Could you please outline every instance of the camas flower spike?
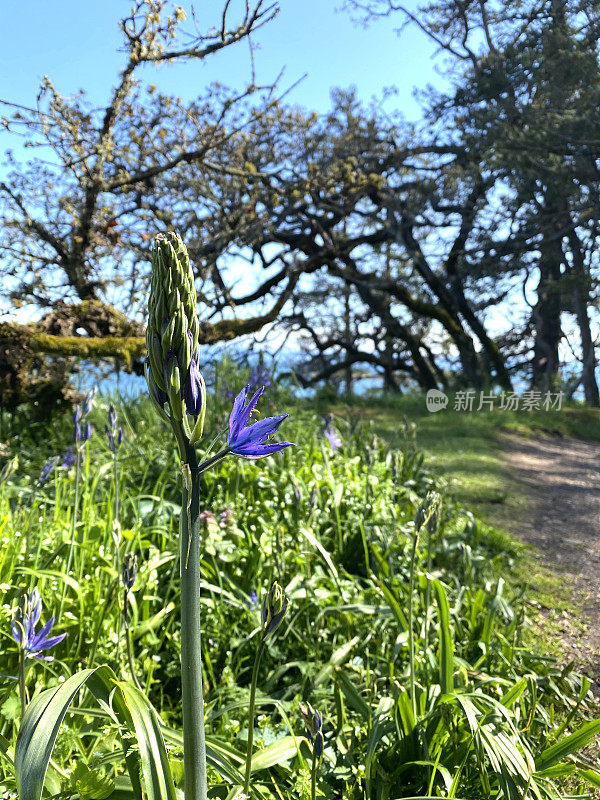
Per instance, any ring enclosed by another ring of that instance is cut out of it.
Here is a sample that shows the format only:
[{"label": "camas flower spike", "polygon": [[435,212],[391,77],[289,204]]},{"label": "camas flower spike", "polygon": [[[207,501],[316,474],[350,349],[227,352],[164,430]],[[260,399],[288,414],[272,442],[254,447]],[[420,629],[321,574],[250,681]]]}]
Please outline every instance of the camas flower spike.
[{"label": "camas flower spike", "polygon": [[26,657],[36,658],[51,662],[54,657],[41,655],[42,652],[48,650],[58,644],[66,637],[66,633],[51,637],[49,635],[54,623],[54,616],[36,633],[35,628],[41,614],[41,599],[38,589],[36,588],[28,595],[23,595],[19,603],[18,609],[12,622],[12,634],[15,641],[24,652]]},{"label": "camas flower spike", "polygon": [[206,404],[206,389],[199,365],[199,325],[196,309],[196,291],[194,285],[194,277],[185,245],[175,232],[156,235],[152,252],[152,279],[148,311],[146,377],[150,395],[162,416],[170,420],[177,435],[181,426],[191,445],[201,438]]}]

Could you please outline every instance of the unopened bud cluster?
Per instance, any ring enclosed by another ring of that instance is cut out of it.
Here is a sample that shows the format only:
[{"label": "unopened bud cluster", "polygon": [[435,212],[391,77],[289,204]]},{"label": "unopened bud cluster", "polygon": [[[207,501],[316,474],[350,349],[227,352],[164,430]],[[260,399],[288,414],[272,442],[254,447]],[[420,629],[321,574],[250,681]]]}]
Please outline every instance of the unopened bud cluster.
[{"label": "unopened bud cluster", "polygon": [[281,623],[289,607],[289,601],[280,585],[275,581],[264,599],[262,609],[262,635],[264,640],[273,633],[274,633]]},{"label": "unopened bud cluster", "polygon": [[322,718],[320,712],[312,707],[310,703],[299,703],[299,709],[305,723],[309,739],[313,743],[314,753],[317,759],[321,759],[323,752],[323,748],[324,742],[322,730]]},{"label": "unopened bud cluster", "polygon": [[417,533],[426,524],[427,530],[432,534],[436,532],[439,524],[439,519],[441,508],[441,497],[437,492],[433,491],[428,493],[425,499],[418,509],[415,515],[414,522]]},{"label": "unopened bud cluster", "polygon": [[122,563],[122,579],[126,592],[131,590],[135,582],[137,574],[137,555],[128,552]]},{"label": "unopened bud cluster", "polygon": [[177,234],[171,233],[156,235],[152,252],[152,277],[149,304],[149,317],[146,337],[148,357],[146,365],[146,376],[150,394],[161,414],[176,424],[180,424],[189,441],[193,443],[201,437],[205,412],[206,398],[205,384],[199,368],[199,325],[196,312],[196,296],[193,274],[185,245]]},{"label": "unopened bud cluster", "polygon": [[87,393],[83,402],[83,409],[78,403],[73,414],[73,424],[74,422],[73,436],[76,448],[79,448],[87,441],[91,438],[92,432],[90,421],[85,419],[92,410],[96,389],[94,388]]}]

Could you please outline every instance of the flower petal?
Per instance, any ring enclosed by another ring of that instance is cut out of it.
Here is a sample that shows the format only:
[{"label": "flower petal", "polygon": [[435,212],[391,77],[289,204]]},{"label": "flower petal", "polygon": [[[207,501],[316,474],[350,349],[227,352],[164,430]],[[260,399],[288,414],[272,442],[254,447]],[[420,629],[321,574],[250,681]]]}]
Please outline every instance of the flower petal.
[{"label": "flower petal", "polygon": [[233,451],[239,446],[252,442],[258,443],[262,442],[275,433],[288,414],[265,418],[243,429],[240,434],[233,443],[229,443]]},{"label": "flower petal", "polygon": [[23,631],[22,627],[20,624],[13,620],[11,624],[13,637],[17,644],[21,644]]},{"label": "flower petal", "polygon": [[229,439],[235,438],[241,428],[239,424],[239,420],[242,412],[249,387],[247,385],[239,392],[234,401],[229,421]]},{"label": "flower petal", "polygon": [[39,644],[45,640],[54,624],[55,619],[53,615],[48,621],[40,630],[37,634],[32,629],[28,637],[27,648],[35,651],[39,649]]},{"label": "flower petal", "polygon": [[275,442],[277,443],[263,444],[249,443],[234,451],[235,454],[248,458],[258,458],[278,452],[288,446],[293,446],[294,443],[284,442]]},{"label": "flower petal", "polygon": [[60,642],[66,637],[67,633],[64,633],[51,637],[44,642],[40,643],[36,649],[38,651],[42,651],[47,650],[53,647]]}]

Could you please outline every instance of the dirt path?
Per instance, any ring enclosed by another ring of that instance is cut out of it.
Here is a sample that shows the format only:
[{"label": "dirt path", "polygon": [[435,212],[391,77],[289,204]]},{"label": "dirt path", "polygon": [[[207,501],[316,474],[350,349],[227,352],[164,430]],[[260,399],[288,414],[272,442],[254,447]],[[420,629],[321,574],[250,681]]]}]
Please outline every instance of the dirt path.
[{"label": "dirt path", "polygon": [[522,540],[538,549],[543,564],[563,576],[573,601],[582,605],[587,621],[586,629],[583,633],[566,618],[561,633],[566,655],[584,665],[589,677],[598,681],[600,674],[600,443],[554,437],[524,439],[507,435],[504,439],[506,459],[513,475],[526,488],[530,501],[530,509],[525,519],[516,521],[515,529]]}]

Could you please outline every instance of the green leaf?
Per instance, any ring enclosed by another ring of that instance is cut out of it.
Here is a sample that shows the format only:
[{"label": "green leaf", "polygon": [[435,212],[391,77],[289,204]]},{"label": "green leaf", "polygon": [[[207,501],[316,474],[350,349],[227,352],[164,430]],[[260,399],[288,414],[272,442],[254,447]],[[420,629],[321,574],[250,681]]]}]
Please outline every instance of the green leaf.
[{"label": "green leaf", "polygon": [[600,788],[600,773],[594,770],[590,769],[586,769],[580,770],[578,774],[582,776],[586,780],[594,786]]},{"label": "green leaf", "polygon": [[454,690],[454,651],[453,640],[450,625],[450,617],[449,606],[446,593],[442,583],[438,580],[434,579],[432,582],[437,596],[439,617],[439,634],[440,638],[439,647],[439,671],[440,683],[442,694],[451,694]]},{"label": "green leaf", "polygon": [[251,771],[256,772],[273,766],[277,764],[282,765],[297,754],[299,743],[295,736],[286,736],[276,741],[252,755],[252,760]]},{"label": "green leaf", "polygon": [[1,715],[10,721],[18,718],[21,712],[21,704],[19,698],[15,695],[10,695],[5,701],[0,708]]},{"label": "green leaf", "polygon": [[[123,731],[122,738],[126,761],[135,796],[140,800],[142,796],[139,774],[143,776],[146,800],[177,800],[158,716],[143,694],[134,687],[118,681],[110,667],[102,666],[97,668],[84,670],[71,677],[57,687],[43,691],[32,700],[24,715],[15,750],[15,768],[19,800],[40,800],[49,763],[60,727],[74,698],[83,686],[87,686],[104,708],[112,710]],[[130,733],[134,733],[139,750],[130,747]]]},{"label": "green leaf", "polygon": [[82,800],[104,800],[111,795],[115,787],[114,781],[110,776],[104,775],[92,769],[81,761],[79,761],[76,766],[71,776],[72,786],[75,791],[79,794]]},{"label": "green leaf", "polygon": [[321,555],[325,561],[331,572],[335,582],[339,586],[339,577],[338,572],[332,560],[330,555],[309,529],[300,526],[299,531],[308,541]]},{"label": "green leaf", "polygon": [[564,759],[564,758],[577,752],[587,745],[600,730],[600,720],[593,720],[584,724],[579,730],[564,738],[541,753],[536,760],[536,772],[544,770]]},{"label": "green leaf", "polygon": [[336,666],[335,671],[336,677],[339,683],[341,690],[350,706],[356,710],[365,720],[369,720],[370,716],[370,709],[368,705],[362,697],[346,673],[340,668]]},{"label": "green leaf", "polygon": [[508,690],[504,693],[500,699],[500,703],[509,709],[521,695],[527,687],[527,678],[523,677],[518,681]]}]

